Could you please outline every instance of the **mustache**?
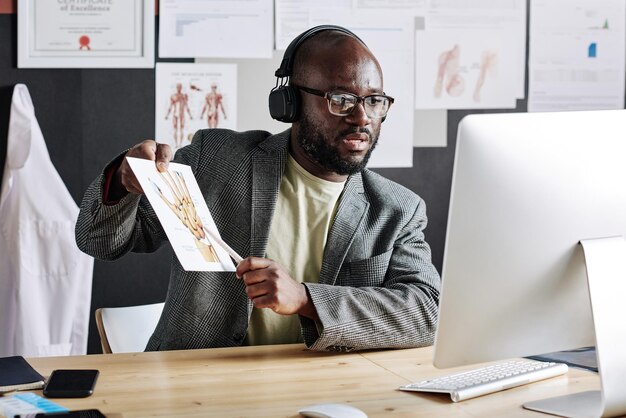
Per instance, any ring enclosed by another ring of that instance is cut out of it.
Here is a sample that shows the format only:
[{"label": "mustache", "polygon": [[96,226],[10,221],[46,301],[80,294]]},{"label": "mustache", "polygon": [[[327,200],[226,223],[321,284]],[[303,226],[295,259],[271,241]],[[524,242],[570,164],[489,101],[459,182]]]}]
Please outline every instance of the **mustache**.
[{"label": "mustache", "polygon": [[365,127],[358,128],[354,127],[355,128],[349,128],[340,132],[338,136],[339,138],[347,136],[351,134],[359,133],[363,133],[368,135],[370,137],[370,141],[372,138],[372,134],[371,130]]}]

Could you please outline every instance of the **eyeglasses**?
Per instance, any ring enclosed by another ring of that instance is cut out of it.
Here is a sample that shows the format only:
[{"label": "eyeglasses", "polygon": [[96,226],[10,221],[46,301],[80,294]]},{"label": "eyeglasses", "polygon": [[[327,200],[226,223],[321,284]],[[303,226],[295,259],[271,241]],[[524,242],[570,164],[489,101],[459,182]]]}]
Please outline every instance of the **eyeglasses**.
[{"label": "eyeglasses", "polygon": [[328,102],[328,109],[331,114],[338,116],[346,116],[352,113],[359,103],[363,102],[366,115],[370,118],[379,119],[385,117],[391,105],[394,101],[394,98],[386,95],[376,94],[364,96],[359,96],[351,93],[343,92],[325,92],[305,87],[292,84],[292,86],[307,93],[325,98]]}]

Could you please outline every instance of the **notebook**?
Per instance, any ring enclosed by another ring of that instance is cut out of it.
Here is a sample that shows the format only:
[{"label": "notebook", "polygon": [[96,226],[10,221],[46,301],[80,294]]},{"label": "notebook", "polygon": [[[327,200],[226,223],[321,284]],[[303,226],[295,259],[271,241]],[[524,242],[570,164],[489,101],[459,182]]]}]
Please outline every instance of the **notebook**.
[{"label": "notebook", "polygon": [[14,356],[10,357],[0,357],[0,393],[3,393],[18,390],[24,390],[41,389],[44,385],[45,380],[43,376],[38,373],[22,356]]}]

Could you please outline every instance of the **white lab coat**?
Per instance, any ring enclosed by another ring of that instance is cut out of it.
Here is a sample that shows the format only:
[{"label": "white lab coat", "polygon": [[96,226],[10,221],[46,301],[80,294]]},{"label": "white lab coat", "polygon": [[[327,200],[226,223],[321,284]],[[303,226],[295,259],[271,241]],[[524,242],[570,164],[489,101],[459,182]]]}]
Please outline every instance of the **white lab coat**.
[{"label": "white lab coat", "polygon": [[48,356],[86,353],[93,269],[93,258],[81,253],[75,244],[74,231],[78,208],[51,162],[41,130],[35,116],[33,104],[26,85],[17,84],[13,92],[8,134],[7,152],[0,196],[0,356]]}]

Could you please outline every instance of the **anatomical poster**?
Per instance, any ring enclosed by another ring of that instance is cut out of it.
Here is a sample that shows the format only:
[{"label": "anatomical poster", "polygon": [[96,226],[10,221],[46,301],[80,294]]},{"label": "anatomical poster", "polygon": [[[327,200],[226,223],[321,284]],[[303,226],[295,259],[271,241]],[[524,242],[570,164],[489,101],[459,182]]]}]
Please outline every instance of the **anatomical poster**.
[{"label": "anatomical poster", "polygon": [[231,64],[161,63],[157,63],[156,68],[155,124],[156,140],[162,143],[169,143],[175,150],[190,143],[195,132],[201,129],[223,128],[237,130],[237,64]]}]

